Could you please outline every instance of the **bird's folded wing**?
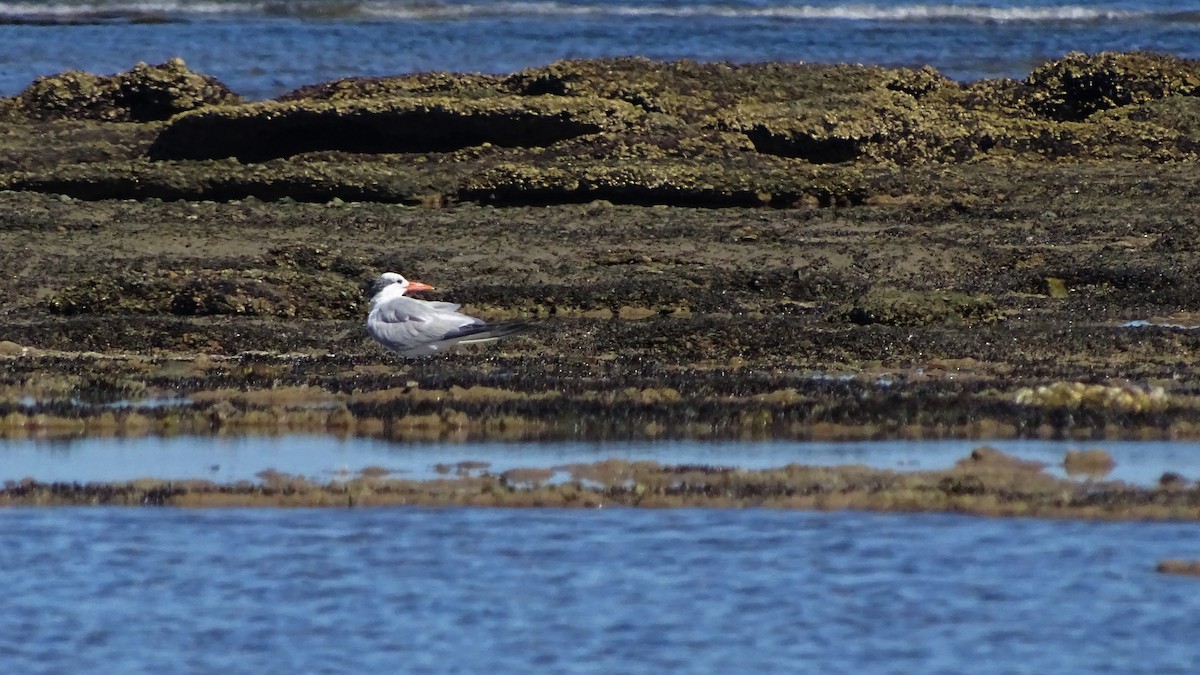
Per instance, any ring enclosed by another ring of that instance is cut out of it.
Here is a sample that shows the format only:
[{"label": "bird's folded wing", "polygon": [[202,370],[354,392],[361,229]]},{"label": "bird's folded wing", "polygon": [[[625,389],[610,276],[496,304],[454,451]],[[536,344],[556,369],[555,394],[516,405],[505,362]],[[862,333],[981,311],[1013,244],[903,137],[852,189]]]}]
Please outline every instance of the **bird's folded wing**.
[{"label": "bird's folded wing", "polygon": [[532,326],[524,322],[509,322],[497,324],[475,324],[462,327],[444,336],[444,340],[466,343],[490,341],[495,340],[528,330]]},{"label": "bird's folded wing", "polygon": [[[456,336],[479,329],[485,325],[483,321],[432,304],[401,297],[379,306],[373,314],[367,326],[375,337],[396,349],[401,350],[444,340],[450,335]],[[437,303],[445,306],[453,303]]]}]

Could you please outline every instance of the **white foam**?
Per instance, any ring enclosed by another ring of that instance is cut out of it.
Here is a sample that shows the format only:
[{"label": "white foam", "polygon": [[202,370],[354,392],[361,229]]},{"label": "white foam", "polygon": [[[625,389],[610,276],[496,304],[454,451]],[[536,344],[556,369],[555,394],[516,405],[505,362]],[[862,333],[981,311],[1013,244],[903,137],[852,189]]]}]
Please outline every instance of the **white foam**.
[{"label": "white foam", "polygon": [[910,3],[901,5],[858,3],[820,5],[785,2],[763,3],[718,2],[693,4],[657,4],[649,3],[529,1],[464,3],[451,1],[393,0],[368,0],[324,3],[315,0],[267,1],[239,0],[190,2],[183,0],[93,0],[89,2],[0,2],[0,17],[51,17],[64,19],[102,14],[108,15],[233,16],[343,17],[376,20],[456,20],[491,17],[550,17],[559,16],[631,18],[648,17],[689,19],[694,18],[877,21],[881,22],[958,21],[1003,23],[1020,22],[1073,22],[1112,21],[1153,16],[1151,12],[1077,5],[1052,6],[1001,6]]},{"label": "white foam", "polygon": [[264,10],[266,3],[252,2],[194,2],[163,0],[136,2],[101,0],[90,2],[63,3],[19,2],[0,2],[0,16],[13,18],[30,17],[51,17],[65,19],[101,14],[114,16],[125,15],[133,16],[138,15],[241,15],[259,13]]},{"label": "white foam", "polygon": [[785,3],[761,5],[711,3],[682,6],[678,5],[542,2],[450,3],[417,4],[378,1],[362,3],[362,14],[380,18],[407,19],[458,19],[488,16],[559,16],[703,18],[803,20],[912,21],[952,20],[1002,23],[1015,22],[1073,22],[1128,19],[1148,16],[1148,12],[1098,8],[1081,5],[1050,7],[1001,7],[924,4],[892,5],[857,3],[822,6]]}]

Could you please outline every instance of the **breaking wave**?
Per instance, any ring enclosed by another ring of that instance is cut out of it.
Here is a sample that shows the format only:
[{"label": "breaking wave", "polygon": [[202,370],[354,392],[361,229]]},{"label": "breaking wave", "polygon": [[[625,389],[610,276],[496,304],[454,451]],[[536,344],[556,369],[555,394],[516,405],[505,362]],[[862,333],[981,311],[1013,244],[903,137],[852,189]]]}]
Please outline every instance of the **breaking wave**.
[{"label": "breaking wave", "polygon": [[71,22],[160,20],[164,21],[217,20],[224,18],[287,18],[307,20],[438,21],[509,17],[551,18],[555,17],[622,18],[654,17],[671,18],[769,19],[783,21],[826,20],[888,22],[926,22],[949,21],[988,23],[1056,23],[1148,20],[1200,24],[1200,13],[1126,4],[1122,6],[1009,4],[1002,3],[967,5],[944,3],[795,3],[766,0],[686,3],[668,0],[653,2],[555,1],[508,1],[504,0],[467,2],[411,0],[212,0],[196,2],[178,0],[58,2],[33,0],[25,2],[0,2],[0,22],[16,23],[25,22],[67,23]]}]

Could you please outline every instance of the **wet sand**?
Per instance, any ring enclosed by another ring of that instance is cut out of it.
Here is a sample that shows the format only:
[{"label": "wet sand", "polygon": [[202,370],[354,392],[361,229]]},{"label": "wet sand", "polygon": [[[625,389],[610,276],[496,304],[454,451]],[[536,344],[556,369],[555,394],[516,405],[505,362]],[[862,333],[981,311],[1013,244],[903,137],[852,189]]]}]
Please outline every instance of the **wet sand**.
[{"label": "wet sand", "polygon": [[[74,73],[45,78],[0,106],[0,254],[8,274],[0,282],[0,433],[9,436],[323,431],[394,438],[1006,438],[1151,439],[1200,437],[1198,235],[1200,70],[1193,62],[1141,54],[1110,54],[1051,61],[1022,81],[949,82],[933,71],[831,66],[657,64],[636,59],[558,64],[508,76],[430,75],[318,84],[277,100],[243,105],[235,93],[175,62],[106,78]],[[388,269],[437,286],[426,298],[453,300],[482,318],[531,320],[534,330],[499,344],[422,361],[403,361],[371,343],[363,328],[366,283]]]}]

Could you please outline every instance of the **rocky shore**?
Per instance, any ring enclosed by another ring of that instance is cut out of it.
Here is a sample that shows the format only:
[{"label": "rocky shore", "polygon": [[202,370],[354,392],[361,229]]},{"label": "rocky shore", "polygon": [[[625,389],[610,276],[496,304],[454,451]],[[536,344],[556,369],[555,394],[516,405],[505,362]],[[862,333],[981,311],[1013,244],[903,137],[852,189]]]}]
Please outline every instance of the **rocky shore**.
[{"label": "rocky shore", "polygon": [[493,474],[482,461],[439,467],[445,477],[429,480],[396,478],[380,466],[323,483],[273,471],[260,472],[259,480],[224,484],[203,480],[168,481],[149,479],[117,483],[44,483],[31,480],[6,482],[0,492],[0,506],[115,505],[205,507],[359,507],[399,505],[588,508],[623,507],[662,508],[693,507],[747,508],[756,507],[813,510],[858,510],[908,512],[948,512],[991,516],[1077,518],[1097,520],[1194,520],[1200,518],[1200,489],[1180,477],[1165,478],[1153,487],[1136,487],[1120,482],[1089,482],[1051,476],[1040,463],[1016,459],[982,446],[948,470],[904,472],[862,466],[818,467],[794,464],[771,469],[747,470],[734,467],[675,465],[617,460],[549,467],[517,468]]},{"label": "rocky shore", "polygon": [[[431,74],[313,84],[273,101],[249,102],[177,60],[106,77],[74,72],[45,77],[0,105],[0,255],[7,273],[0,282],[0,433],[4,436],[312,431],[400,438],[895,437],[1200,438],[1200,210],[1200,64],[1150,53],[1070,54],[1017,79],[956,83],[934,71],[844,65],[659,63],[640,59],[568,62],[502,76]],[[368,280],[388,269],[437,286],[426,298],[453,300],[484,319],[529,319],[535,328],[510,342],[408,363],[372,344],[362,326]]]}]

